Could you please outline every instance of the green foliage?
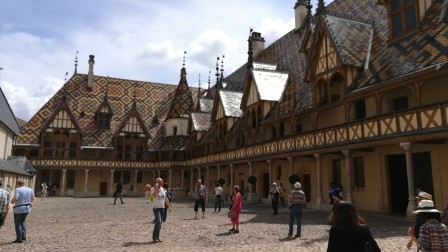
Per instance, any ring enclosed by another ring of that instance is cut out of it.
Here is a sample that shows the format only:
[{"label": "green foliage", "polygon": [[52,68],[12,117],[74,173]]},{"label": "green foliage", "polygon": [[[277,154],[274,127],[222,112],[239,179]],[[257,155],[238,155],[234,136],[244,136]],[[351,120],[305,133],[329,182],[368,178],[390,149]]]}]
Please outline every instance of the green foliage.
[{"label": "green foliage", "polygon": [[289,178],[290,185],[291,184],[295,184],[296,182],[300,182],[301,180],[301,178],[296,174],[292,174]]},{"label": "green foliage", "polygon": [[248,179],[248,182],[253,185],[256,184],[257,180],[258,179],[254,176],[250,176]]}]

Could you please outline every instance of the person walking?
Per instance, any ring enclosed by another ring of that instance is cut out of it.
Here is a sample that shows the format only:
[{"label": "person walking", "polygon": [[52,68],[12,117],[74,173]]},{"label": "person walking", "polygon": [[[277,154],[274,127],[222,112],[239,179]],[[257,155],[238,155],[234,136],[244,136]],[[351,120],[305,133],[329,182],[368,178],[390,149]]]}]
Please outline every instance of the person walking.
[{"label": "person walking", "polygon": [[121,204],[124,204],[122,196],[122,192],[123,186],[120,180],[116,185],[116,190],[114,194],[114,203],[113,203],[115,206],[118,197],[120,198]]},{"label": "person walking", "polygon": [[232,225],[232,229],[228,230],[231,232],[235,233],[239,233],[239,224],[240,224],[239,220],[239,216],[241,212],[242,208],[242,196],[240,192],[240,188],[238,186],[234,186],[232,194],[233,194],[232,201],[232,207],[229,212],[230,218]]},{"label": "person walking", "polygon": [[301,224],[303,212],[303,206],[306,201],[306,198],[304,193],[301,189],[300,191],[301,185],[298,181],[294,185],[294,189],[290,192],[288,201],[289,201],[290,208],[290,212],[289,227],[288,237],[291,238],[293,237],[293,228],[295,219],[297,219],[297,232],[295,236],[296,237],[301,237]]},{"label": "person walking", "polygon": [[13,208],[14,216],[14,220],[16,235],[16,240],[12,243],[22,243],[26,240],[27,234],[26,224],[25,223],[28,213],[30,213],[32,209],[31,202],[34,201],[34,193],[31,188],[25,186],[23,181],[17,179],[14,198],[10,201],[15,204]]},{"label": "person walking", "polygon": [[[414,243],[418,245],[419,234],[420,228],[426,221],[427,220],[423,218],[423,215],[417,215],[415,219],[415,223],[413,228],[408,228],[408,234],[410,237],[410,239],[407,244],[407,248],[410,249]],[[415,199],[417,207],[418,207],[420,202],[423,200],[432,200],[432,195],[426,192],[420,190]]]},{"label": "person walking", "polygon": [[283,188],[283,184],[284,183],[280,182],[279,187],[279,194],[280,202],[282,207],[285,207],[285,201],[286,191],[284,187]]},{"label": "person walking", "polygon": [[41,184],[41,201],[45,201],[45,199],[47,195],[48,187],[45,182]]},{"label": "person walking", "polygon": [[220,212],[221,208],[221,203],[222,199],[223,189],[219,184],[220,183],[216,183],[215,192],[215,206],[214,204],[215,211],[214,211],[216,214],[217,210],[217,206],[218,208],[218,213]]},{"label": "person walking", "polygon": [[151,192],[151,187],[150,183],[148,183],[144,186],[145,196],[146,204],[149,204],[152,198],[151,196],[150,198]]},{"label": "person walking", "polygon": [[167,197],[166,196],[166,191],[164,187],[163,189],[163,181],[161,178],[157,178],[154,187],[154,192],[152,193],[153,199],[154,197],[153,204],[153,210],[155,218],[155,222],[153,232],[152,238],[154,243],[161,242],[160,237],[160,233],[162,224],[162,220],[165,206],[167,205],[170,213],[172,210],[171,203],[169,202]]},{"label": "person walking", "polygon": [[3,182],[1,178],[0,179],[0,229],[4,224],[6,219],[9,212],[9,206],[11,199],[11,195],[8,191],[1,188],[1,187],[3,184]]},{"label": "person walking", "polygon": [[352,252],[367,251],[365,248],[367,242],[371,250],[368,251],[380,252],[381,250],[372,236],[362,217],[360,217],[355,208],[350,202],[340,201],[335,208],[330,221],[331,225],[328,244],[327,248],[327,252]]},{"label": "person walking", "polygon": [[273,212],[274,212],[273,215],[278,215],[278,210],[279,192],[279,188],[278,188],[276,183],[274,182],[272,185],[271,189],[269,193],[271,197]]},{"label": "person walking", "polygon": [[[168,199],[170,206],[172,201],[172,197],[171,193],[167,190],[169,189],[169,185],[167,183],[163,183],[163,188],[164,188],[166,192],[166,196]],[[163,222],[165,222],[166,221],[169,205],[165,204],[164,212],[163,217]]]},{"label": "person walking", "polygon": [[448,251],[448,228],[441,222],[440,213],[434,206],[434,202],[431,200],[421,200],[418,205],[418,209],[412,213],[417,214],[425,222],[419,227],[419,232],[418,245],[420,250],[424,252],[443,251],[441,252]]},{"label": "person walking", "polygon": [[198,179],[195,187],[195,191],[196,197],[194,209],[195,213],[195,219],[198,219],[197,214],[199,205],[201,205],[202,213],[202,219],[205,219],[205,204],[208,199],[207,192],[205,185],[203,185],[201,179]]}]

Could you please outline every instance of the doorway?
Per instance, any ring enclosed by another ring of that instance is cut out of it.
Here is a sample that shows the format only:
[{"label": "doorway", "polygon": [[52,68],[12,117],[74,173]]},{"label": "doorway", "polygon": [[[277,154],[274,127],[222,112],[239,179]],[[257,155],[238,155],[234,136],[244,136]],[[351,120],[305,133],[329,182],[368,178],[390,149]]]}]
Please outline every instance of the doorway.
[{"label": "doorway", "polygon": [[306,202],[311,202],[311,198],[310,196],[312,195],[311,190],[311,183],[310,174],[303,174],[302,189],[304,191],[306,198]]},{"label": "doorway", "polygon": [[270,185],[269,182],[269,174],[267,173],[263,173],[262,178],[262,191],[261,193],[263,198],[268,198],[269,196]]},{"label": "doorway", "polygon": [[107,182],[100,182],[100,188],[99,192],[100,196],[107,196]]},{"label": "doorway", "polygon": [[[404,154],[392,155],[387,156],[387,163],[389,179],[390,207],[390,211],[393,213],[406,213],[409,198],[408,187],[406,163],[406,158]],[[432,169],[430,152],[424,152],[420,153],[413,153],[412,156],[414,179],[414,184],[416,188],[419,187],[420,189],[433,195],[433,190]]]}]

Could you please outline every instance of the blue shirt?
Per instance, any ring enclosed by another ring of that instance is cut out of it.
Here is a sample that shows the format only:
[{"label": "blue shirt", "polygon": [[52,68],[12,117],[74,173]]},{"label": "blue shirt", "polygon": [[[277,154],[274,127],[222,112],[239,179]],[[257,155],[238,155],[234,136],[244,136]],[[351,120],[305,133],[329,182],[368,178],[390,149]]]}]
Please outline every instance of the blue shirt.
[{"label": "blue shirt", "polygon": [[23,186],[15,189],[15,195],[16,199],[17,199],[13,208],[13,212],[16,214],[27,213],[31,212],[31,203],[34,198],[34,194],[32,190],[27,187]]}]

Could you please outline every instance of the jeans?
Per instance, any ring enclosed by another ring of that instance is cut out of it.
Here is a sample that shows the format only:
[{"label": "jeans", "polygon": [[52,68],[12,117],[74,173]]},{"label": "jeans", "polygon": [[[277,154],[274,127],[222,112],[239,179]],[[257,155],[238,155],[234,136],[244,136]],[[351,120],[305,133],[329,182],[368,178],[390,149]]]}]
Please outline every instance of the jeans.
[{"label": "jeans", "polygon": [[301,224],[303,212],[303,206],[300,204],[294,204],[292,205],[291,206],[290,213],[289,226],[289,230],[288,235],[293,235],[293,231],[294,221],[297,217],[297,232],[296,236],[301,237]]},{"label": "jeans", "polygon": [[28,214],[29,213],[21,213],[19,214],[15,213],[14,215],[14,219],[16,235],[16,240],[22,240],[26,239],[26,226],[25,221]]},{"label": "jeans", "polygon": [[278,197],[277,199],[273,198],[272,201],[272,206],[274,213],[274,215],[278,215]]},{"label": "jeans", "polygon": [[164,208],[154,208],[153,210],[155,218],[155,221],[153,233],[153,240],[158,240],[159,238],[162,222],[162,220],[164,212]]},{"label": "jeans", "polygon": [[217,209],[217,206],[219,210],[218,211],[222,210],[221,209],[221,195],[216,195],[215,208],[215,213]]}]

